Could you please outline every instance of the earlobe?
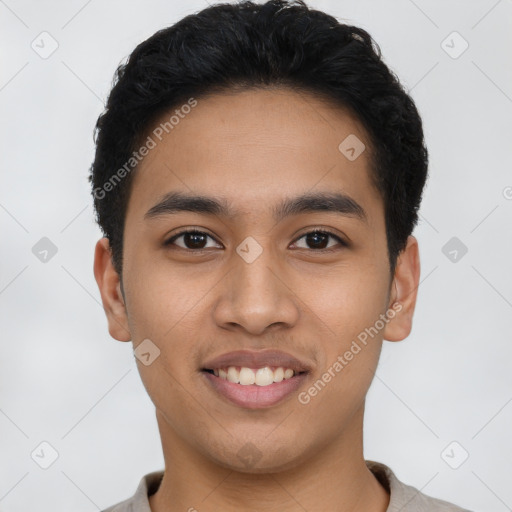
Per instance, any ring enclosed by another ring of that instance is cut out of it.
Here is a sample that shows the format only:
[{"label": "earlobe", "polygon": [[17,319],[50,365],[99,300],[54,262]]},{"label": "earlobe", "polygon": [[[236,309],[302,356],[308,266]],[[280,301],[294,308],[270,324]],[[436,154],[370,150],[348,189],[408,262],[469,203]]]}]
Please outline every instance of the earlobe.
[{"label": "earlobe", "polygon": [[119,341],[130,341],[131,337],[128,326],[128,321],[125,303],[121,288],[121,283],[119,275],[113,267],[110,247],[108,239],[104,237],[97,242],[95,250],[94,265],[94,275],[99,288],[104,309],[107,317],[109,332],[112,337]]},{"label": "earlobe", "polygon": [[393,281],[390,303],[388,311],[390,320],[385,328],[383,338],[389,341],[400,341],[404,339],[409,335],[412,328],[412,320],[415,308],[420,274],[419,250],[417,241],[414,236],[409,236],[406,247],[400,254],[398,258]]}]

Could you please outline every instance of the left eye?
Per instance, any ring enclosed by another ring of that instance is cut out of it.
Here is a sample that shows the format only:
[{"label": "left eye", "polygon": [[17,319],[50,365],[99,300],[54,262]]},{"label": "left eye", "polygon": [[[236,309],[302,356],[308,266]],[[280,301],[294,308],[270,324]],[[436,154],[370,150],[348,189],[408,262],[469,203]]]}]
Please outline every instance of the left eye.
[{"label": "left eye", "polygon": [[328,245],[328,239],[331,238],[336,240],[340,245],[344,246],[348,245],[340,237],[328,231],[315,230],[304,234],[297,241],[305,239],[307,244],[314,246],[312,247],[298,247],[301,248],[312,249],[316,250],[329,249],[333,247]]}]

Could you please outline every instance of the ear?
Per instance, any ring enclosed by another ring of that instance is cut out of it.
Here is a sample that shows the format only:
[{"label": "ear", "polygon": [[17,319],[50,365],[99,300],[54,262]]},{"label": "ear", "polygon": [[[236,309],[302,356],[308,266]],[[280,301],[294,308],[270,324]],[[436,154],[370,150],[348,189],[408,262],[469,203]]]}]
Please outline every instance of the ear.
[{"label": "ear", "polygon": [[125,303],[121,290],[121,285],[120,278],[113,266],[110,247],[108,239],[104,237],[98,241],[95,248],[94,265],[94,275],[99,288],[104,309],[107,317],[109,332],[112,337],[119,341],[131,341],[131,335],[128,326],[128,322]]},{"label": "ear", "polygon": [[390,301],[388,307],[388,311],[394,311],[394,316],[388,315],[391,319],[386,325],[383,336],[384,339],[390,341],[400,341],[404,339],[409,335],[412,328],[412,319],[415,308],[420,274],[420,266],[418,242],[414,236],[409,236],[406,247],[399,255],[391,288]]}]

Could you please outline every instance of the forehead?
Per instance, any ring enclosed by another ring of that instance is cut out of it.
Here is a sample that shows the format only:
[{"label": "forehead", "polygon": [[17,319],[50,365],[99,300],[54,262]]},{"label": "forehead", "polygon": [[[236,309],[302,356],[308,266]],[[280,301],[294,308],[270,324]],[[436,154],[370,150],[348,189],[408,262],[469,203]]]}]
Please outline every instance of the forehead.
[{"label": "forehead", "polygon": [[296,92],[286,88],[274,88],[221,93],[197,99],[194,107],[181,109],[179,105],[164,114],[148,131],[148,136],[154,141],[153,147],[139,164],[134,177],[128,213],[137,211],[139,216],[151,208],[157,199],[174,190],[195,195],[228,198],[239,213],[259,215],[266,211],[272,213],[271,205],[284,198],[311,192],[343,192],[363,204],[372,216],[382,211],[381,198],[372,183],[370,175],[370,142],[363,127],[356,117],[345,109],[309,94]]}]

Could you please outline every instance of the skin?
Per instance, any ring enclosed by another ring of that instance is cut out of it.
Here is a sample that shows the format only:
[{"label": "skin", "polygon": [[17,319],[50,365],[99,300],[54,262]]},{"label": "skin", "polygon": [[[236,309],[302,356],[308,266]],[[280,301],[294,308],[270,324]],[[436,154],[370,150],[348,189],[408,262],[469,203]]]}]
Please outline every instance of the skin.
[{"label": "skin", "polygon": [[[149,500],[153,512],[196,511],[356,511],[385,512],[390,497],[364,463],[362,434],[365,397],[377,366],[383,340],[402,341],[411,330],[420,270],[417,240],[410,235],[406,249],[400,254],[394,275],[390,275],[382,198],[370,180],[368,150],[350,162],[337,147],[351,133],[370,144],[359,121],[342,109],[307,94],[276,88],[215,95],[198,99],[198,104],[142,161],[135,174],[126,215],[122,282],[113,267],[108,242],[104,237],[96,245],[94,269],[112,337],[120,341],[132,341],[135,348],[147,337],[160,348],[160,356],[147,366],[136,360],[145,387],[154,404],[165,458],[165,475],[158,491]],[[206,360],[233,350],[278,348],[310,363],[313,369],[301,391],[308,389],[343,354],[362,331],[398,302],[402,310],[307,404],[299,403],[296,392],[275,406],[251,411],[228,402],[213,391],[199,369]],[[275,221],[270,208],[285,197],[320,191],[342,191],[365,209],[367,220],[331,212],[304,213]],[[145,213],[171,190],[227,199],[239,214],[231,217],[184,212],[145,219]],[[163,245],[172,235],[192,226],[209,234],[202,255],[182,236],[171,246]],[[248,264],[234,249],[249,235],[263,248],[260,257]],[[348,248],[327,237],[325,250],[303,235],[314,228],[328,230],[350,242]],[[236,453],[249,441],[260,456],[248,467]]]}]

